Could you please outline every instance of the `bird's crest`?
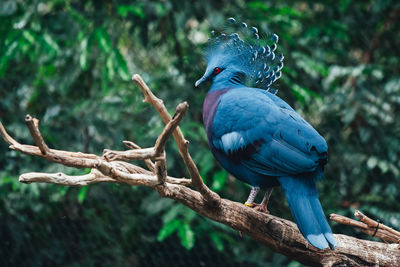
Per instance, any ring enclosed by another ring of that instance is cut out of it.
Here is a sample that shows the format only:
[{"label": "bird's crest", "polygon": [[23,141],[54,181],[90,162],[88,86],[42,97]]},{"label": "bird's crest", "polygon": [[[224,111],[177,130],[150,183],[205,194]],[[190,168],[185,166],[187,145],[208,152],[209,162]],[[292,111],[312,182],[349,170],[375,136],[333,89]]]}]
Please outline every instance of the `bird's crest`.
[{"label": "bird's crest", "polygon": [[218,34],[214,31],[211,32],[212,36],[209,40],[207,48],[205,52],[205,56],[208,63],[216,59],[238,70],[245,75],[246,81],[249,85],[270,91],[275,94],[277,90],[271,89],[271,85],[281,77],[281,70],[283,67],[283,61],[284,57],[282,54],[276,55],[277,44],[279,37],[275,34],[270,34],[268,38],[261,38],[257,28],[248,26],[245,22],[241,23],[237,22],[234,18],[228,18],[230,28],[236,29],[237,32],[230,33],[223,31]]}]

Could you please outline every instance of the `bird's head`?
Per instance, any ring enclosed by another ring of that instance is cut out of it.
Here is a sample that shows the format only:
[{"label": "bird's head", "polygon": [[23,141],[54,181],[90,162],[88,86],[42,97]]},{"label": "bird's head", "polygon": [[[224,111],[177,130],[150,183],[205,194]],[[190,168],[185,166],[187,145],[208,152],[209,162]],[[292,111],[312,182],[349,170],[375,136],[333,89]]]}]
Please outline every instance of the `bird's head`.
[{"label": "bird's head", "polygon": [[203,76],[196,82],[195,86],[198,86],[204,82],[208,81],[212,81],[213,84],[217,84],[221,82],[233,80],[232,81],[237,83],[242,82],[242,80],[246,74],[246,68],[244,68],[242,63],[240,62],[241,56],[235,53],[237,51],[230,51],[232,49],[222,44],[217,45],[219,46],[213,47],[209,47],[206,58],[207,58],[207,67],[205,72]]},{"label": "bird's head", "polygon": [[228,20],[232,26],[240,27],[240,35],[237,33],[227,34],[222,32],[218,37],[213,30],[212,33],[213,37],[209,39],[208,47],[205,52],[205,56],[207,63],[207,67],[204,75],[195,83],[195,87],[207,81],[212,81],[212,88],[224,88],[231,86],[247,84],[253,86],[264,89],[270,89],[271,84],[281,77],[281,70],[283,66],[283,55],[275,56],[275,52],[277,47],[278,37],[276,34],[272,34],[270,40],[260,39],[257,28],[253,27],[249,29],[246,23],[238,25],[235,19],[231,18]]}]

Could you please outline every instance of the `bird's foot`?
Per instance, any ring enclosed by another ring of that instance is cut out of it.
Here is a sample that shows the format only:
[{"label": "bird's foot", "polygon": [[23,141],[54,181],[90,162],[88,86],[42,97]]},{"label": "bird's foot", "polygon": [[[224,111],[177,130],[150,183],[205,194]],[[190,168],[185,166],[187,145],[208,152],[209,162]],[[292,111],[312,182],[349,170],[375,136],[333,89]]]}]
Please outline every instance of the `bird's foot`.
[{"label": "bird's foot", "polygon": [[250,203],[245,202],[244,204],[249,207],[254,209],[254,210],[269,214],[269,212],[266,205],[254,203],[248,204]]},{"label": "bird's foot", "polygon": [[269,210],[268,210],[266,205],[260,204],[256,204],[256,206],[254,208],[255,210],[268,214],[270,213]]}]

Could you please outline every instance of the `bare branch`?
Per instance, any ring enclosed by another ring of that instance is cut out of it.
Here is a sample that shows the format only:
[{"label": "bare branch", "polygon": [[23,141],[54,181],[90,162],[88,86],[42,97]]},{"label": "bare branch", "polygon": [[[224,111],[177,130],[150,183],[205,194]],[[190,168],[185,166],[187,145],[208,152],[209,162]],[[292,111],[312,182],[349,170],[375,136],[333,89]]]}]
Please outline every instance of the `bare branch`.
[{"label": "bare branch", "polygon": [[35,118],[32,118],[29,114],[25,116],[25,121],[33,138],[35,143],[39,148],[42,154],[44,155],[48,153],[49,151],[49,149],[44,140],[40,132],[39,127],[39,120]]},{"label": "bare branch", "polygon": [[163,131],[157,139],[154,148],[156,156],[155,170],[158,180],[161,185],[164,185],[167,175],[166,162],[165,145],[168,139],[177,127],[180,122],[184,116],[189,105],[185,102],[178,105],[175,113],[172,119],[166,125]]},{"label": "bare branch", "polygon": [[167,176],[166,163],[165,154],[164,152],[164,157],[162,157],[156,161],[155,166],[155,172],[160,185],[164,185]]},{"label": "bare branch", "polygon": [[117,151],[106,149],[104,149],[103,153],[103,157],[108,161],[114,161],[118,160],[127,161],[139,160],[152,159],[156,156],[154,147],[150,147],[152,148],[147,148],[131,150],[121,151]]},{"label": "bare branch", "polygon": [[358,210],[356,210],[354,214],[355,216],[356,217],[363,222],[374,229],[382,229],[391,233],[398,238],[397,239],[395,242],[399,242],[400,240],[400,232],[397,231],[387,226],[382,223],[378,223],[378,222],[368,217]]},{"label": "bare branch", "polygon": [[168,139],[171,135],[174,130],[178,127],[178,125],[183,118],[185,114],[188,107],[188,104],[185,102],[178,105],[173,119],[167,123],[163,131],[158,138],[156,142],[154,147],[142,149],[137,146],[136,144],[132,145],[132,142],[124,141],[124,145],[125,144],[129,146],[135,147],[134,149],[125,151],[115,151],[107,149],[103,150],[103,157],[108,161],[122,160],[125,161],[138,160],[153,159],[160,156],[163,153],[165,145]]},{"label": "bare branch", "polygon": [[[78,168],[85,168],[96,169],[102,173],[105,178],[97,179],[96,182],[110,182],[113,180],[120,183],[123,182],[132,185],[142,185],[154,187],[159,184],[156,175],[138,166],[120,161],[107,162],[107,161],[97,155],[78,152],[74,152],[51,149],[50,148],[46,154],[43,154],[38,147],[21,144],[11,137],[6,131],[0,121],[0,133],[7,142],[11,143],[10,148],[26,154],[38,156],[42,157],[49,161],[61,164],[66,166]],[[28,183],[33,182],[49,182],[54,181],[54,183],[62,185],[78,186],[82,184],[82,179],[91,180],[92,176],[86,176],[73,179],[66,185],[65,179],[66,179],[73,176],[59,176],[59,174],[54,174],[30,173],[21,175],[20,180],[22,182]],[[191,179],[168,177],[166,175],[164,180],[168,183],[186,185],[191,185]],[[145,148],[136,153],[142,155],[147,153]],[[50,178],[65,178],[56,181],[56,180]],[[154,152],[154,147],[150,149]]]},{"label": "bare branch", "polygon": [[3,139],[11,146],[14,146],[19,143],[9,135],[5,129],[2,123],[0,121],[0,133]]},{"label": "bare branch", "polygon": [[[133,142],[131,141],[123,141],[124,144],[129,148],[133,150],[140,149],[141,149],[141,147]],[[149,159],[146,159],[144,160],[146,165],[149,169],[151,171],[154,173],[155,167],[153,161]]]},{"label": "bare branch", "polygon": [[171,120],[165,126],[163,131],[157,139],[154,148],[145,149],[138,149],[126,151],[118,151],[104,150],[103,155],[104,158],[109,161],[117,160],[124,160],[147,159],[151,158],[156,160],[154,171],[157,177],[160,184],[164,184],[167,176],[166,164],[165,153],[165,145],[168,139],[177,127],[180,122],[183,118],[185,114],[188,107],[188,105],[185,101],[177,106],[175,114]]},{"label": "bare branch", "polygon": [[[148,186],[153,187],[159,184],[157,177],[153,175],[139,174],[132,174],[128,175],[122,174],[124,179],[122,180],[117,180],[110,177],[106,176],[100,172],[93,168],[90,173],[85,175],[71,176],[60,172],[58,173],[43,173],[33,172],[22,174],[19,178],[19,182],[26,183],[38,182],[49,183],[66,186],[83,186],[91,184],[104,182],[111,183],[122,183],[131,185],[136,186]],[[166,177],[166,183],[181,185],[185,186],[189,186],[191,183],[190,179],[180,178]],[[121,174],[120,172],[117,174]]]},{"label": "bare branch", "polygon": [[[184,137],[179,127],[173,132],[173,136],[176,142],[181,156],[189,172],[193,184],[199,192],[200,192],[207,202],[213,206],[217,206],[220,200],[219,195],[212,191],[204,184],[197,167],[195,164],[188,151],[188,141]],[[168,124],[171,119],[171,117],[168,112],[162,101],[153,94],[147,85],[143,80],[140,75],[136,74],[132,76],[132,80],[138,85],[145,97],[144,101],[150,103],[156,110],[159,114],[165,124]]]},{"label": "bare branch", "polygon": [[[29,145],[21,144],[14,139],[9,135],[1,122],[0,123],[0,133],[3,138],[6,142],[10,144],[10,149],[16,150],[29,155],[37,156],[45,158],[53,162],[59,163],[60,159],[49,159],[52,158],[48,155],[43,155],[38,147]],[[73,152],[53,149],[49,149],[49,154],[56,154],[63,158],[68,156],[73,161],[74,158],[79,159],[83,158],[88,159],[94,159],[92,160],[101,159],[97,155],[84,153],[80,152]],[[70,166],[80,168],[86,168],[86,166],[81,166],[83,167],[73,165],[68,161],[63,165]]]},{"label": "bare branch", "polygon": [[354,227],[368,235],[377,237],[384,241],[391,242],[389,243],[394,243],[398,242],[399,238],[399,236],[397,236],[385,230],[381,229],[372,228],[362,222],[354,220],[350,218],[336,214],[330,214],[330,219],[336,222]]},{"label": "bare branch", "polygon": [[94,169],[89,174],[76,176],[70,176],[60,172],[58,173],[40,173],[34,172],[22,174],[19,178],[19,182],[26,183],[38,182],[49,183],[60,185],[69,186],[85,186],[90,184],[102,182],[106,182],[119,183],[119,181],[103,175],[99,172]]},{"label": "bare branch", "polygon": [[182,102],[184,103],[180,103],[176,108],[176,111],[174,115],[171,120],[167,123],[163,131],[160,135],[156,141],[154,148],[155,149],[155,153],[157,156],[163,152],[165,147],[165,145],[168,139],[178,126],[178,125],[183,118],[187,110],[188,106],[187,102]]}]

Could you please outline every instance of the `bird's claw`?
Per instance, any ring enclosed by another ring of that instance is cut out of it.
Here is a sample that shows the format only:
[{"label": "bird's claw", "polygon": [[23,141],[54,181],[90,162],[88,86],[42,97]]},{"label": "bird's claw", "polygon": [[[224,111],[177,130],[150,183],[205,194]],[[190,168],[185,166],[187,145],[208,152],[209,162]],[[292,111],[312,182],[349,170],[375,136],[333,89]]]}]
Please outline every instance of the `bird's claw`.
[{"label": "bird's claw", "polygon": [[257,204],[254,208],[255,210],[268,214],[270,213],[265,205],[259,204]]},{"label": "bird's claw", "polygon": [[267,205],[265,205],[254,203],[248,204],[250,203],[245,202],[244,205],[248,207],[253,208],[254,210],[269,214],[269,212],[266,206]]}]

